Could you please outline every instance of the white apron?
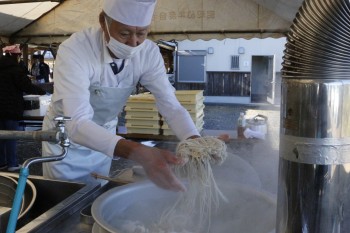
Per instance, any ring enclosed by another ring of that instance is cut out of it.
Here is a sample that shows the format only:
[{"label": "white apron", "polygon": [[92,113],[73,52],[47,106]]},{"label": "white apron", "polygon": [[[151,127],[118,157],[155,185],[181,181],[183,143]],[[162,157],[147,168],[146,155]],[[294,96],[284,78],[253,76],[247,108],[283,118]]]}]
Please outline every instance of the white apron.
[{"label": "white apron", "polygon": [[[43,175],[48,178],[88,183],[96,179],[90,176],[91,172],[95,172],[102,175],[108,176],[112,158],[100,152],[95,151],[80,145],[72,143],[69,149],[67,156],[62,161],[43,163]],[[90,103],[94,111],[93,121],[109,130],[111,132],[115,134],[118,121],[118,115],[121,111],[134,88],[133,86],[120,88],[118,87],[102,87],[97,84],[90,87]],[[43,156],[56,155],[60,154],[62,149],[59,145],[47,142],[43,142]],[[43,125],[43,130],[55,127],[54,117],[49,107],[48,112],[45,117]],[[106,184],[106,181],[98,180],[102,184]]]}]

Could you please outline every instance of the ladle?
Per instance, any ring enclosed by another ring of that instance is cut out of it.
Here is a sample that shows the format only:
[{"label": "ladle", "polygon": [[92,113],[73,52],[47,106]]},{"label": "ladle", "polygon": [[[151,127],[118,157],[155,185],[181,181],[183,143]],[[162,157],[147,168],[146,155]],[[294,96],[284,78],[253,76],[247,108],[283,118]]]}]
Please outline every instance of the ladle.
[{"label": "ladle", "polygon": [[133,181],[132,180],[128,180],[117,177],[119,176],[115,177],[112,177],[106,176],[93,172],[92,171],[91,176],[97,179],[101,179],[117,183],[122,184],[126,184],[133,183]]}]

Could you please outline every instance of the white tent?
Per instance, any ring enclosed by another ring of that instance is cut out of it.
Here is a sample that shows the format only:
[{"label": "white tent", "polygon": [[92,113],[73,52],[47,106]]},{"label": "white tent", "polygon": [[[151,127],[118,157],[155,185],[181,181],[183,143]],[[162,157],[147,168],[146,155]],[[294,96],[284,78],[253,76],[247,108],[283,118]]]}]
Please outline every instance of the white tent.
[{"label": "white tent", "polygon": [[[167,40],[173,39],[178,40],[189,39],[194,40],[199,39],[252,38],[283,37],[288,30],[297,11],[303,0],[159,0],[154,16],[149,37],[154,40],[162,39]],[[58,44],[75,32],[87,27],[98,25],[98,15],[101,11],[102,0],[61,0],[51,1],[29,0],[0,0],[0,42],[25,43],[40,45],[53,45]]]}]

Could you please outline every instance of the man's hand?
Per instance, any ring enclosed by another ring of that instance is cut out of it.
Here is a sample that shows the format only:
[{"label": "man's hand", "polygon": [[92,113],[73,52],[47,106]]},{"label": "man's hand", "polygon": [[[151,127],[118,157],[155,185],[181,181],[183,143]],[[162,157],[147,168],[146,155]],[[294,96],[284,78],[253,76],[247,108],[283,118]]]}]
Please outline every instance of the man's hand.
[{"label": "man's hand", "polygon": [[171,169],[171,165],[176,165],[181,163],[181,159],[176,158],[174,154],[169,151],[156,148],[153,148],[144,146],[140,151],[140,156],[136,156],[139,158],[132,159],[140,163],[143,167],[149,179],[151,179],[154,183],[160,187],[167,189],[175,191],[185,191],[185,186],[180,182]]},{"label": "man's hand", "polygon": [[184,185],[180,182],[171,169],[171,165],[177,165],[182,163],[181,159],[175,157],[173,153],[169,151],[142,145],[142,144],[122,139],[117,144],[115,151],[115,155],[129,159],[137,162],[142,165],[149,179],[155,183],[159,187],[175,191],[185,191],[186,189]]}]

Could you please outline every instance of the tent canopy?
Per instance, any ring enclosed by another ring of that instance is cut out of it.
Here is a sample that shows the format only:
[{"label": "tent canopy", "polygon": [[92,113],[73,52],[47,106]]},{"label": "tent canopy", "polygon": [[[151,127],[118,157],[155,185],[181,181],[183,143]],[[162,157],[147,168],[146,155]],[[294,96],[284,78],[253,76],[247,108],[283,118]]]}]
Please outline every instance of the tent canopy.
[{"label": "tent canopy", "polygon": [[[299,0],[183,0],[159,0],[156,8],[151,27],[149,38],[155,40],[161,39],[166,40],[181,40],[188,39],[192,40],[201,39],[205,40],[231,38],[260,38],[285,36],[293,20],[295,15],[303,1]],[[59,44],[73,33],[87,27],[98,26],[98,15],[101,11],[103,0],[59,0],[53,1],[31,0],[0,0],[0,42],[7,43],[26,43],[40,45],[50,45]]]}]

